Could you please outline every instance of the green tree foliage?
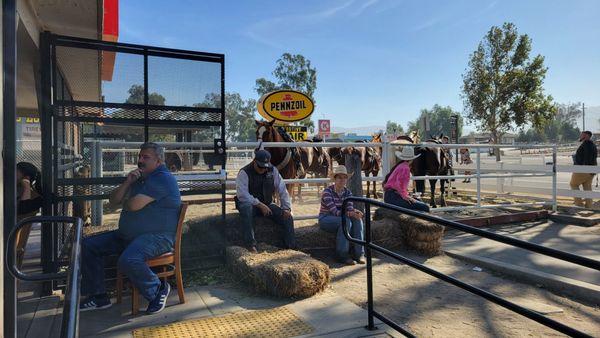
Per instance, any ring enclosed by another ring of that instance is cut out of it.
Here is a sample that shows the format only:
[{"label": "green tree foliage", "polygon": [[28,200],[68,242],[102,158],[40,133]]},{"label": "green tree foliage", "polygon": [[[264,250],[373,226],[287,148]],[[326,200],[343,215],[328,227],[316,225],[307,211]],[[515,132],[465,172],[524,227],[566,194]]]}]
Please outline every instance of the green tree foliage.
[{"label": "green tree foliage", "polygon": [[[530,59],[531,41],[527,35],[519,35],[514,24],[506,23],[501,27],[493,26],[488,32],[475,51],[471,54],[467,71],[463,76],[463,94],[464,108],[467,120],[475,124],[480,131],[490,132],[493,142],[498,143],[504,133],[525,125],[530,124],[536,128],[540,128],[553,117],[556,109],[552,102],[552,97],[544,95],[543,84],[547,69],[544,65],[544,59],[540,54]],[[496,151],[496,159],[500,161],[500,154]]]},{"label": "green tree foliage", "polygon": [[[130,96],[126,99],[125,103],[136,104],[144,104],[144,89],[143,85],[137,85],[133,84],[128,91],[129,95]],[[164,96],[154,92],[155,93],[149,93],[148,98],[148,105],[165,105],[166,100]]]},{"label": "green tree foliage", "polygon": [[386,123],[386,128],[385,133],[391,135],[402,135],[404,132],[404,130],[401,124],[399,123],[393,122],[389,120]]},{"label": "green tree foliage", "polygon": [[[244,100],[239,93],[225,93],[225,110],[226,118],[225,133],[226,140],[236,142],[251,141],[255,141],[255,123],[254,114],[256,110],[256,101],[252,99]],[[221,96],[218,94],[208,94],[203,103],[196,104],[193,106],[212,107],[218,107],[220,104]]]},{"label": "green tree foliage", "polygon": [[[449,105],[444,107],[436,104],[430,109],[422,109],[419,116],[416,120],[409,122],[408,129],[410,131],[418,130],[423,140],[433,136],[438,136],[441,134],[451,136],[453,127],[451,122],[453,114],[454,115],[458,116],[458,137],[462,136],[462,131],[464,122],[463,119],[458,112],[454,111]],[[428,118],[430,130],[426,132],[423,122],[426,116],[427,120]]]},{"label": "green tree foliage", "polygon": [[579,103],[570,103],[568,104],[558,104],[556,107],[556,112],[553,118],[540,128],[530,128],[527,130],[521,130],[518,135],[517,142],[528,143],[543,143],[547,142],[556,143],[566,143],[575,142],[578,138],[580,134],[580,130],[577,126],[576,120],[582,115],[581,104]]},{"label": "green tree foliage", "polygon": [[[293,54],[285,53],[277,60],[275,69],[272,73],[276,80],[275,82],[262,78],[257,79],[255,90],[261,96],[265,94],[276,90],[287,89],[296,90],[302,92],[310,97],[315,102],[313,96],[317,86],[317,72],[316,68],[312,67],[310,60],[299,54]],[[312,133],[315,127],[314,123],[310,117],[299,122],[300,125],[307,126]]]}]

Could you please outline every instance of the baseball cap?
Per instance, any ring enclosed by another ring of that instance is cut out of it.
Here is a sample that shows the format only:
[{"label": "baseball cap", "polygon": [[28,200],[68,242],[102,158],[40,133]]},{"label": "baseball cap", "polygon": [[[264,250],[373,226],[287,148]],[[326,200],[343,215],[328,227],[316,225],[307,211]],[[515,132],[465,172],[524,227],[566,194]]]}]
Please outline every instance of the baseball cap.
[{"label": "baseball cap", "polygon": [[254,158],[258,166],[262,168],[269,168],[272,166],[270,162],[271,158],[271,154],[267,151],[263,149],[261,149],[255,152],[255,158]]}]

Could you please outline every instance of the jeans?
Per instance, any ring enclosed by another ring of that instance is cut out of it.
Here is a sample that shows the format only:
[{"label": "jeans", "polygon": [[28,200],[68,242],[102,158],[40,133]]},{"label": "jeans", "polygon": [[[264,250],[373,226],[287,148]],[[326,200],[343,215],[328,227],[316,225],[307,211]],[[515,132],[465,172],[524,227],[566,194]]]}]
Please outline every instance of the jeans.
[{"label": "jeans", "polygon": [[[249,246],[256,246],[256,241],[254,233],[254,219],[258,216],[263,216],[259,208],[249,203],[236,203],[236,207],[238,210],[242,219],[242,229],[241,229],[244,241]],[[283,216],[283,211],[280,207],[273,203],[268,206],[273,214],[267,216],[277,224],[283,228],[283,239],[286,248],[295,248],[295,243],[294,224],[293,217],[285,218]]]},{"label": "jeans", "polygon": [[157,294],[161,283],[158,277],[146,264],[146,260],[173,250],[174,237],[172,233],[143,234],[130,241],[125,240],[118,235],[117,230],[86,238],[82,241],[82,274],[81,295],[98,295],[106,293],[104,282],[104,257],[119,254],[117,265],[121,273],[125,274],[138,290],[143,297],[149,301],[153,300]]},{"label": "jeans", "polygon": [[398,206],[404,208],[409,209],[426,212],[430,211],[429,205],[418,200],[413,203],[410,203],[402,198],[395,190],[389,189],[384,192],[384,202]]},{"label": "jeans", "polygon": [[[318,221],[320,228],[325,231],[336,234],[336,252],[339,258],[347,258],[350,250],[350,243],[344,235],[341,216],[325,215],[320,215]],[[347,217],[346,219],[349,227],[349,232],[353,238],[363,240],[364,236],[363,223],[361,219],[356,219]],[[353,244],[353,258],[358,259],[364,254],[364,249],[362,245]]]}]

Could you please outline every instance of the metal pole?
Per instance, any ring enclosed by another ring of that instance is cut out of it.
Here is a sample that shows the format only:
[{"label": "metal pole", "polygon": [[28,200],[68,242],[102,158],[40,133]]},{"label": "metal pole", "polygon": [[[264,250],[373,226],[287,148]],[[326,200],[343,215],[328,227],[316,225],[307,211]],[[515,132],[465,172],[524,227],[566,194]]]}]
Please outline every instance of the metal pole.
[{"label": "metal pole", "polygon": [[365,241],[366,243],[365,248],[367,271],[367,281],[368,303],[368,324],[367,329],[372,330],[377,330],[377,328],[374,324],[373,293],[373,282],[372,265],[371,240],[371,227],[370,204],[365,202]]},{"label": "metal pole", "polygon": [[586,130],[585,121],[585,103],[582,103],[582,128],[584,132]]},{"label": "metal pole", "polygon": [[382,176],[384,176],[384,177],[389,173],[390,169],[390,162],[389,158],[390,154],[389,155],[390,150],[390,146],[389,142],[386,138],[383,143],[382,159],[383,163],[383,171]]},{"label": "metal pole", "polygon": [[477,163],[477,207],[481,206],[481,171],[480,173],[481,165],[481,148],[477,148],[477,157],[476,155]]},{"label": "metal pole", "polygon": [[[4,0],[2,7],[2,61],[3,65],[2,90],[3,107],[2,114],[3,144],[2,148],[3,172],[2,202],[3,206],[3,245],[5,245],[11,231],[16,224],[16,164],[15,149],[16,137],[15,133],[16,125],[16,72],[17,63],[16,0]],[[8,338],[16,337],[17,333],[16,321],[17,317],[17,287],[15,278],[3,270],[3,336]]]},{"label": "metal pole", "polygon": [[557,212],[557,145],[553,145],[553,165],[552,188],[553,190],[552,195],[552,208],[553,212]]},{"label": "metal pole", "polygon": [[[92,170],[92,177],[102,177],[102,169],[103,165],[102,156],[102,146],[98,140],[92,141],[92,152],[91,156]],[[102,225],[103,212],[102,205],[102,200],[94,200],[92,203],[92,224],[98,226]]]}]

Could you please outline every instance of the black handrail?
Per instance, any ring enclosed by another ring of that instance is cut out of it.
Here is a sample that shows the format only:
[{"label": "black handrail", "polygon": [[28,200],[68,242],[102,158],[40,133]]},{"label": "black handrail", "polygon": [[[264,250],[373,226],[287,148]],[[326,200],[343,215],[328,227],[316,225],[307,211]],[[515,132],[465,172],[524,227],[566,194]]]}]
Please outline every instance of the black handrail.
[{"label": "black handrail", "polygon": [[[576,337],[592,337],[587,334],[509,301],[494,294],[432,269],[415,261],[377,245],[371,242],[371,228],[370,209],[371,205],[395,211],[483,237],[545,255],[600,271],[600,262],[595,260],[539,245],[529,242],[498,234],[431,215],[362,197],[349,197],[342,202],[342,223],[344,227],[344,235],[351,242],[365,246],[366,265],[367,271],[368,315],[368,328],[372,330],[376,329],[374,323],[374,316],[406,336],[414,337],[414,335],[391,320],[373,309],[373,301],[372,260],[371,249],[398,260],[412,267],[491,301],[511,311],[515,312],[562,333]],[[361,202],[365,204],[365,241],[351,237],[346,224],[346,209],[349,201]]]},{"label": "black handrail", "polygon": [[[33,216],[25,219],[19,222],[11,232],[7,240],[6,259],[6,266],[8,270],[15,278],[26,281],[49,281],[54,280],[67,279],[64,304],[63,309],[61,331],[61,337],[66,338],[71,338],[78,337],[79,307],[80,286],[81,274],[81,251],[82,229],[83,223],[81,218],[62,216]],[[33,223],[40,223],[44,226],[50,226],[54,223],[70,223],[74,225],[70,257],[70,263],[67,271],[53,273],[31,274],[27,274],[22,272],[17,265],[15,246],[15,238],[18,232],[26,225]]]}]

